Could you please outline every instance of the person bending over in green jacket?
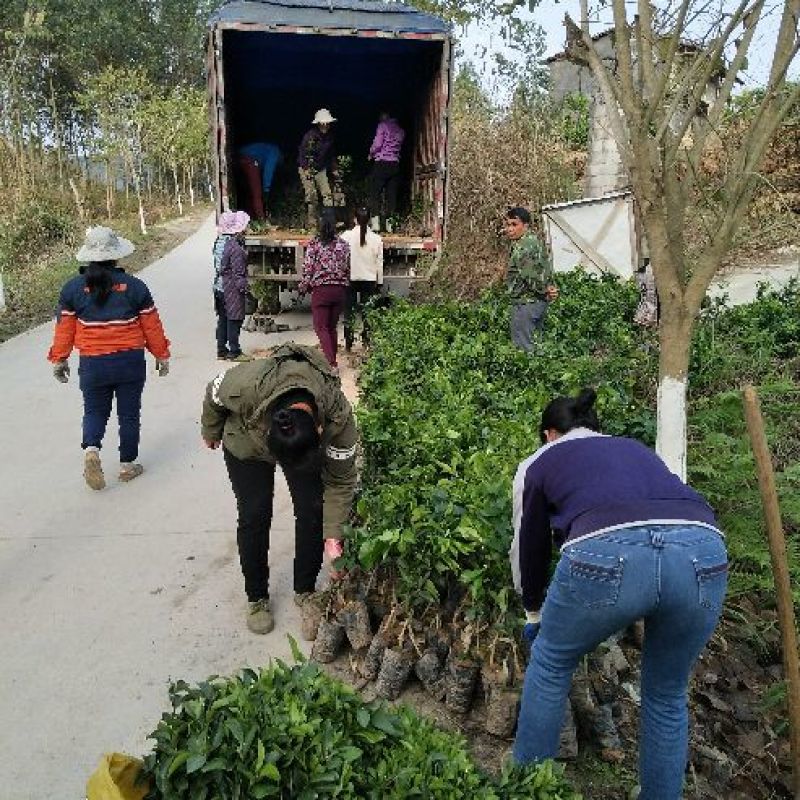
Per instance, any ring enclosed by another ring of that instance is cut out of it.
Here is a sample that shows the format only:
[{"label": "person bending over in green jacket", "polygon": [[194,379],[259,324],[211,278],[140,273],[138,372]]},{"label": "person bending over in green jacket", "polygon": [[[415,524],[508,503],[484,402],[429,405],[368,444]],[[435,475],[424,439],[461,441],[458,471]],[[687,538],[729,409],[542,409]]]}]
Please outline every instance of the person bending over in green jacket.
[{"label": "person bending over in green jacket", "polygon": [[240,365],[218,375],[206,388],[200,431],[208,449],[221,447],[238,509],[237,542],[249,608],[246,625],[255,633],[266,634],[275,627],[270,607],[268,556],[276,464],[285,475],[293,502],[296,525],[294,580],[295,603],[301,605],[312,597],[323,560],[323,550],[332,561],[342,554],[342,529],[349,515],[356,483],[356,447],[357,433],[352,409],[328,363],[317,350],[290,342],[280,347],[268,358]]}]

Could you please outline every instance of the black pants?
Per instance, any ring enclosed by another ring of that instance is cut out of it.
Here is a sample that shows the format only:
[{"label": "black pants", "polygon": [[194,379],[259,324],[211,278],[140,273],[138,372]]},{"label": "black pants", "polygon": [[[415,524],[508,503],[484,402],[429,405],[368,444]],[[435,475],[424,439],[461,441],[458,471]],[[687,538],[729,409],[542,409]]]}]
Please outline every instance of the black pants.
[{"label": "black pants", "polygon": [[236,356],[241,354],[239,339],[243,320],[232,320],[227,317],[223,293],[215,290],[214,295],[214,305],[217,318],[216,334],[217,348],[217,356],[223,356],[227,355]]},{"label": "black pants", "polygon": [[399,162],[375,161],[370,177],[370,210],[373,215],[381,215],[381,194],[385,191],[385,204],[383,216],[388,217],[396,212],[399,180]]},{"label": "black pants", "polygon": [[344,325],[344,335],[346,347],[351,348],[354,342],[356,317],[360,314],[362,318],[362,340],[365,346],[368,342],[368,331],[364,307],[369,300],[378,293],[378,289],[376,281],[351,281],[348,287],[346,301]]},{"label": "black pants", "polygon": [[[248,600],[252,602],[269,596],[269,570],[268,563],[269,541],[273,506],[275,466],[264,461],[239,459],[224,449],[224,458],[237,503],[238,516],[237,539],[241,567],[245,581],[245,590]],[[303,471],[283,470],[292,497],[295,519],[294,592],[314,592],[317,577],[322,566],[323,554],[322,520],[323,492],[320,464]]]}]

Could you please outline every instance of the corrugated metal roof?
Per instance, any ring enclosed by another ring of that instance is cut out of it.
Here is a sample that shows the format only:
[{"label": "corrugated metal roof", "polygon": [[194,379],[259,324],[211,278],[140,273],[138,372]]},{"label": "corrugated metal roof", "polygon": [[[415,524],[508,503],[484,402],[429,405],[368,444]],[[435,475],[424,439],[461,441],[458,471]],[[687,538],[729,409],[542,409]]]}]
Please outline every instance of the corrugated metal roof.
[{"label": "corrugated metal roof", "polygon": [[392,3],[371,0],[233,0],[220,8],[210,19],[211,25],[221,22],[234,22],[318,28],[346,28],[394,32],[450,34],[450,26],[444,21],[433,15],[421,12],[402,3]]}]

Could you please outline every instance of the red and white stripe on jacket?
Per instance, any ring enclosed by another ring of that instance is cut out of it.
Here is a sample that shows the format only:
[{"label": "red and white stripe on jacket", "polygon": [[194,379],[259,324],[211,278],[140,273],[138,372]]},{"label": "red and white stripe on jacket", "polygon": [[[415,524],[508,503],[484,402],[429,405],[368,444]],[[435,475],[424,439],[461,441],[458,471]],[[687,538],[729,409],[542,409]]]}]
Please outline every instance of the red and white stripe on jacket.
[{"label": "red and white stripe on jacket", "polygon": [[104,304],[98,304],[86,285],[85,277],[80,275],[68,281],[62,289],[59,299],[53,343],[48,353],[48,361],[55,362],[68,358],[73,348],[77,348],[82,356],[95,356],[136,349],[146,349],[159,359],[166,359],[170,357],[169,342],[165,335],[158,311],[147,286],[140,280],[117,268],[113,272],[114,288]]}]

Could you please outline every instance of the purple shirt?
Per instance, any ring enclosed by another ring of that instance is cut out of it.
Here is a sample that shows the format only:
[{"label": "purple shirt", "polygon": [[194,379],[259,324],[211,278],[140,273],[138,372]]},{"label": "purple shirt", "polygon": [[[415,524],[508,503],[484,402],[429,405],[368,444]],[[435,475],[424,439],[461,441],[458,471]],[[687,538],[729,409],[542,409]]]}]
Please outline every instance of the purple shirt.
[{"label": "purple shirt", "polygon": [[539,609],[544,597],[553,541],[559,545],[601,533],[610,529],[651,524],[698,524],[718,530],[714,512],[702,496],[679,479],[652,450],[634,439],[600,435],[580,428],[543,447],[520,464],[514,482],[513,498],[515,538],[511,553],[512,569],[526,609]]},{"label": "purple shirt", "polygon": [[379,123],[369,154],[375,161],[394,162],[399,162],[402,144],[405,137],[405,132],[394,119],[390,118]]}]

